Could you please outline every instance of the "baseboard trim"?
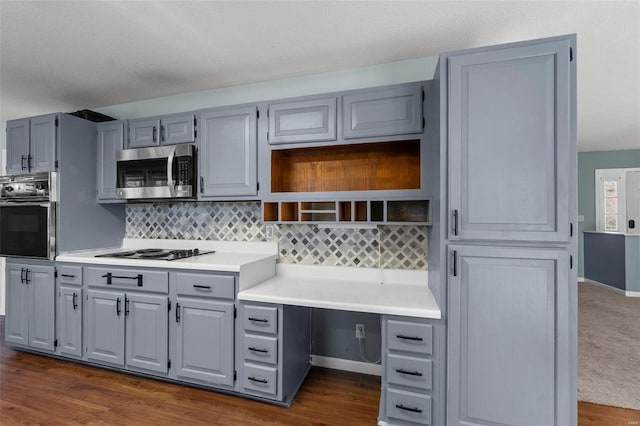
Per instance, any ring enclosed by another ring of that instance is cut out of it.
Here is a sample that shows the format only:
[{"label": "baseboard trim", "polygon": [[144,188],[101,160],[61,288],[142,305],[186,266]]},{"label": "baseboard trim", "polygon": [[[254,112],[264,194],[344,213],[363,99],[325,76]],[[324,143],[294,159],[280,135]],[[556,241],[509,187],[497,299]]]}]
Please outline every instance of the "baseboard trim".
[{"label": "baseboard trim", "polygon": [[585,278],[583,277],[578,277],[578,282],[585,282]]},{"label": "baseboard trim", "polygon": [[315,366],[340,370],[372,375],[381,376],[381,365],[358,361],[335,358],[316,355],[311,355],[311,364]]},{"label": "baseboard trim", "polygon": [[589,284],[590,284],[613,291],[619,294],[623,295],[627,297],[636,297],[640,298],[640,291],[629,291],[620,289],[600,282],[592,280],[585,280],[582,282]]}]

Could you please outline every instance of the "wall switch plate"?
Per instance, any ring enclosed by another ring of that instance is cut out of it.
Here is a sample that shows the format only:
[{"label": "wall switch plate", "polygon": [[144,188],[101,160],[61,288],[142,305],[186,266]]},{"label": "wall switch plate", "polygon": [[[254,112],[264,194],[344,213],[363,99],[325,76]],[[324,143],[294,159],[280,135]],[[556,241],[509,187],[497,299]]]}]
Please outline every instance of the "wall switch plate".
[{"label": "wall switch plate", "polygon": [[265,229],[266,229],[266,240],[269,241],[273,240],[274,236],[274,229],[273,225],[267,225]]},{"label": "wall switch plate", "polygon": [[578,215],[578,222],[584,222],[584,215]]},{"label": "wall switch plate", "polygon": [[356,324],[356,330],[355,328],[356,337],[357,339],[361,339],[365,337],[365,333],[364,324]]}]

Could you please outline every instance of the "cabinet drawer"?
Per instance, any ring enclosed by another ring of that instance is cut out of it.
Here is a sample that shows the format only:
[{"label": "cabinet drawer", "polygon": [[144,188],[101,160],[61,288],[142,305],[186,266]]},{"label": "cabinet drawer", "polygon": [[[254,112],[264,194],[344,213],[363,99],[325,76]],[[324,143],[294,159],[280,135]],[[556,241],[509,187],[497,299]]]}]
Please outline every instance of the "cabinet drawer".
[{"label": "cabinet drawer", "polygon": [[415,323],[393,320],[388,320],[387,325],[387,340],[388,348],[392,350],[397,350],[417,353],[430,355],[432,352],[432,326],[428,324]]},{"label": "cabinet drawer", "polygon": [[78,266],[58,266],[59,282],[66,285],[82,285],[82,267]]},{"label": "cabinet drawer", "polygon": [[86,270],[86,275],[87,282],[90,287],[115,288],[134,290],[138,290],[150,292],[168,293],[168,272],[158,271],[95,267],[88,267]]},{"label": "cabinet drawer", "polygon": [[244,374],[243,381],[243,385],[244,389],[250,392],[257,392],[276,396],[277,392],[277,369],[272,367],[266,367],[255,365],[245,363],[243,367]]},{"label": "cabinet drawer", "polygon": [[244,334],[244,346],[243,350],[244,354],[244,359],[250,361],[256,361],[271,364],[277,364],[277,337],[254,336],[256,335]]},{"label": "cabinet drawer", "polygon": [[246,305],[244,308],[243,321],[244,331],[253,331],[265,333],[276,334],[277,332],[277,308],[273,307],[269,307]]},{"label": "cabinet drawer", "polygon": [[395,354],[388,354],[386,362],[386,377],[387,383],[414,387],[426,390],[432,390],[432,360],[428,359],[417,358]]},{"label": "cabinet drawer", "polygon": [[228,299],[235,300],[235,277],[231,276],[214,275],[206,274],[184,273],[177,273],[177,295]]},{"label": "cabinet drawer", "polygon": [[432,402],[431,396],[389,388],[386,391],[386,413],[389,418],[419,423],[426,425],[431,425],[431,408]]}]

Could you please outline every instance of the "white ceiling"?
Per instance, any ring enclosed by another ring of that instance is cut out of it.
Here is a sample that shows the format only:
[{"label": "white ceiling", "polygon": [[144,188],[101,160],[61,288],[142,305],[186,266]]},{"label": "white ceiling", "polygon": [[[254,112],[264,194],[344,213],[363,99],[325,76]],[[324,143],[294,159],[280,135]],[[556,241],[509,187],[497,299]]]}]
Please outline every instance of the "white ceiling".
[{"label": "white ceiling", "polygon": [[0,121],[51,112],[93,108],[183,93],[436,55],[444,51],[571,33],[578,34],[578,138],[580,151],[640,148],[640,1],[628,1],[358,1],[24,1],[0,0]]}]

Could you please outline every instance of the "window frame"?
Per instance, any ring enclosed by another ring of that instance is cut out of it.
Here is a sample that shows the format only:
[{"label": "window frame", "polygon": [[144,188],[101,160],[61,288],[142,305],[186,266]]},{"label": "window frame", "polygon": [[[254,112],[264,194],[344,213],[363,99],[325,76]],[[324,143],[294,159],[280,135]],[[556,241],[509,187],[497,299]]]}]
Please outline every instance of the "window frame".
[{"label": "window frame", "polygon": [[[627,196],[626,190],[626,178],[627,172],[639,172],[640,168],[615,168],[611,169],[595,169],[595,187],[596,231],[600,232],[623,233],[628,233],[627,222],[626,199]],[[617,230],[608,232],[605,228],[605,218],[606,214],[605,205],[605,197],[603,184],[604,180],[615,180],[618,182],[617,191]]]}]

